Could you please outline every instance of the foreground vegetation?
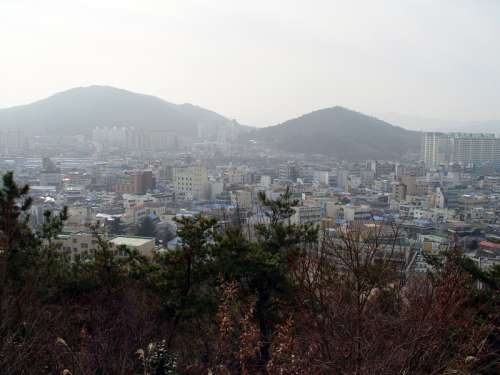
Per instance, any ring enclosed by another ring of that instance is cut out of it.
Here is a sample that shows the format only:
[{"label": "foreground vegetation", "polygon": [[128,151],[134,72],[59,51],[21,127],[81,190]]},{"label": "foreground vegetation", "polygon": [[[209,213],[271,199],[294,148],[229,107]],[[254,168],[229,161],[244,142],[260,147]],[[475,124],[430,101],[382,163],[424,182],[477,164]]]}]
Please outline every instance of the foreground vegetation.
[{"label": "foreground vegetation", "polygon": [[325,241],[318,250],[317,229],[288,223],[295,203],[288,192],[275,202],[260,196],[267,220],[250,235],[238,225],[222,224],[203,216],[179,219],[179,233],[183,247],[148,260],[131,251],[126,261],[117,259],[106,241],[97,234],[99,249],[91,259],[70,263],[54,242],[66,218],[65,210],[58,215],[46,214],[46,224],[36,233],[28,228],[26,214],[31,203],[27,187],[21,188],[14,183],[12,174],[6,174],[0,196],[0,373],[5,374],[457,374],[496,374],[499,369],[499,299],[500,273],[496,268],[487,273],[479,270],[454,250],[443,259],[430,259],[434,268],[425,275],[409,277],[393,264],[393,252],[382,252],[378,232],[366,234],[359,228],[338,232],[337,241]]}]

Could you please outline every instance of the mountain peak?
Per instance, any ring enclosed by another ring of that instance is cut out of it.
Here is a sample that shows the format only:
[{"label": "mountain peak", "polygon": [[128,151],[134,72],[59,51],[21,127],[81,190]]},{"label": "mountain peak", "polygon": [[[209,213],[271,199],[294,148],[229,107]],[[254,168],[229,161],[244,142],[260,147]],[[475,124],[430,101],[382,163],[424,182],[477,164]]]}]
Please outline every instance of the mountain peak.
[{"label": "mountain peak", "polygon": [[419,134],[387,123],[374,117],[339,106],[335,106],[314,111],[283,123],[260,130],[255,138],[265,144],[285,151],[308,154],[319,153],[342,159],[387,159],[400,158],[404,153],[417,151],[419,143]]},{"label": "mountain peak", "polygon": [[192,105],[188,107],[171,103],[157,97],[149,95],[140,94],[110,86],[99,85],[76,87],[53,95],[45,99],[23,106],[7,108],[0,110],[0,129],[19,129],[36,134],[89,134],[95,126],[125,126],[132,125],[138,128],[154,130],[163,130],[185,136],[196,136],[198,124],[207,122],[209,116],[211,125],[227,124],[229,120],[223,116],[211,111]]}]

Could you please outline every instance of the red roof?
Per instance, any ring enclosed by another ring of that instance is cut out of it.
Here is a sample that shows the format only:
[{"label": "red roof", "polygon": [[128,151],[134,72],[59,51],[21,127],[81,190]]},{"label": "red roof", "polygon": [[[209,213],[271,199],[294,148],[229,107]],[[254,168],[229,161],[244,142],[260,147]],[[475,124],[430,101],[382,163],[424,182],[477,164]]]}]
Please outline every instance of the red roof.
[{"label": "red roof", "polygon": [[488,241],[481,241],[479,244],[480,247],[484,249],[493,250],[499,250],[500,252],[500,245],[499,243],[495,243]]}]

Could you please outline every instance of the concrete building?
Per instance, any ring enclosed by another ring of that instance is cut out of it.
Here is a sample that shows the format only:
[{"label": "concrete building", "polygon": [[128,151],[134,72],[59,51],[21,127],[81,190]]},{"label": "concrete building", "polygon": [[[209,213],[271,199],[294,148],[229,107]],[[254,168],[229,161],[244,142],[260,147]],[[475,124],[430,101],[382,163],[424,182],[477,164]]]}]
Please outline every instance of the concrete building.
[{"label": "concrete building", "polygon": [[196,166],[182,167],[176,167],[174,170],[174,189],[176,196],[188,200],[196,199],[201,200],[208,198],[209,188],[207,171],[205,167],[200,165],[194,165]]},{"label": "concrete building", "polygon": [[333,219],[336,222],[341,222],[345,221],[349,222],[370,220],[372,217],[371,210],[370,206],[366,205],[354,205],[348,204],[344,205],[331,202],[326,203],[326,216]]},{"label": "concrete building", "polygon": [[338,170],[337,171],[337,186],[345,191],[349,190],[348,189],[348,182],[349,172],[348,170],[340,169]]},{"label": "concrete building", "polygon": [[395,164],[388,162],[380,162],[376,161],[375,164],[375,177],[387,176],[388,175],[395,172]]},{"label": "concrete building", "polygon": [[482,163],[486,162],[495,163],[500,163],[500,139],[493,134],[483,133],[445,133],[427,132],[423,134],[421,147],[422,157],[427,168],[435,168],[443,163],[457,163],[464,166],[473,163]]},{"label": "concrete building", "polygon": [[329,185],[329,172],[327,171],[314,171],[313,177],[313,181],[314,181],[320,184],[320,185],[327,186]]},{"label": "concrete building", "polygon": [[260,181],[260,185],[265,188],[269,188],[271,185],[272,181],[272,177],[268,175],[262,175]]},{"label": "concrete building", "polygon": [[320,206],[296,206],[298,207],[293,207],[294,211],[295,211],[290,220],[292,224],[319,224],[321,220],[321,214],[322,210]]},{"label": "concrete building", "polygon": [[[79,258],[83,258],[91,256],[99,249],[97,238],[92,233],[84,232],[76,232],[72,233],[64,233],[59,235],[57,241],[61,245],[60,250],[69,257],[70,261],[74,261]],[[142,255],[148,257],[152,257],[155,249],[155,243],[154,238],[130,236],[121,236],[110,239],[109,241],[111,245],[111,250],[117,252],[114,254],[118,257],[127,257],[127,252],[117,249],[121,246],[125,246],[130,250],[138,251]],[[104,236],[103,240],[107,240]]]},{"label": "concrete building", "polygon": [[[140,255],[145,256],[150,258],[153,257],[155,249],[155,243],[154,238],[147,237],[129,236],[121,236],[113,238],[110,242],[114,248],[125,247],[130,250],[137,251]],[[127,252],[122,250],[118,250],[116,255],[119,257],[127,257]]]},{"label": "concrete building", "polygon": [[449,158],[449,140],[448,136],[444,133],[434,132],[425,132],[422,137],[421,150],[421,156],[427,168],[435,168],[445,161]]},{"label": "concrete building", "polygon": [[358,221],[362,221],[371,220],[372,216],[370,206],[364,205],[346,205],[344,208],[344,219],[349,222]]},{"label": "concrete building", "polygon": [[450,240],[445,237],[440,236],[436,235],[432,235],[418,235],[418,240],[421,244],[423,252],[434,254],[438,254],[449,249],[450,245]]},{"label": "concrete building", "polygon": [[151,170],[145,170],[143,171],[135,171],[127,173],[117,177],[113,190],[118,193],[135,194],[143,195],[150,191],[154,188],[154,184],[153,173]]},{"label": "concrete building", "polygon": [[407,186],[403,183],[399,182],[401,183],[397,183],[392,186],[392,193],[393,199],[399,202],[401,202],[406,200],[407,190]]},{"label": "concrete building", "polygon": [[493,162],[500,162],[500,138],[496,138],[494,134],[476,133],[449,133],[450,140],[451,156],[450,161],[464,165],[472,163]]},{"label": "concrete building", "polygon": [[231,203],[234,205],[244,209],[251,209],[252,207],[252,195],[251,191],[243,190],[235,190],[237,191],[232,191],[230,195],[231,197]]},{"label": "concrete building", "polygon": [[281,164],[278,169],[278,176],[280,179],[287,180],[296,181],[299,176],[299,168],[297,164],[292,162],[290,162],[285,164]]},{"label": "concrete building", "polygon": [[40,173],[40,186],[53,186],[60,187],[62,180],[61,170],[55,164],[50,158],[42,158],[42,169]]},{"label": "concrete building", "polygon": [[411,195],[417,195],[418,191],[417,190],[417,181],[416,176],[406,175],[404,175],[400,177],[400,182],[406,186],[406,194]]},{"label": "concrete building", "polygon": [[153,189],[154,185],[153,174],[151,170],[146,170],[140,171],[133,172],[133,194],[145,194]]},{"label": "concrete building", "polygon": [[223,181],[211,181],[209,184],[209,199],[213,201],[217,199],[217,196],[223,193],[224,189],[224,185]]},{"label": "concrete building", "polygon": [[28,148],[28,141],[26,135],[21,131],[14,130],[10,131],[9,130],[5,131],[0,131],[0,152],[7,154],[21,154],[25,152]]}]

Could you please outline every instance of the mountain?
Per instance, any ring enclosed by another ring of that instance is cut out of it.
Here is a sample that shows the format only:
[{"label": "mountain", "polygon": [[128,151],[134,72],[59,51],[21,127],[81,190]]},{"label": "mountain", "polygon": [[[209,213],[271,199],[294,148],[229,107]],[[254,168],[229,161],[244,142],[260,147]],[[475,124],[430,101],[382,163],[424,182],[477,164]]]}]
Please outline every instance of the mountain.
[{"label": "mountain", "polygon": [[420,136],[418,132],[407,130],[390,124],[373,117],[338,106],[330,108],[318,110],[275,126],[259,129],[251,134],[257,142],[285,151],[309,154],[324,154],[341,159],[352,160],[375,159],[386,159],[399,158],[408,152],[417,152],[420,142]]},{"label": "mountain", "polygon": [[27,105],[0,109],[0,130],[11,129],[19,129],[36,134],[63,134],[67,135],[82,134],[90,134],[93,128],[97,126],[133,126],[141,129],[170,131],[185,136],[197,136],[198,125],[214,128],[221,126],[227,126],[231,121],[223,116],[211,111],[189,104],[176,105],[153,96],[139,94],[128,91],[107,86],[91,86],[71,89],[54,95],[48,98]]},{"label": "mountain", "polygon": [[138,129],[161,130],[172,132],[185,137],[196,137],[201,134],[208,139],[214,139],[221,127],[237,126],[244,133],[264,145],[286,151],[309,154],[320,153],[343,159],[384,159],[399,158],[409,151],[417,151],[419,144],[419,133],[394,126],[372,117],[340,107],[336,107],[319,110],[285,122],[279,125],[258,129],[243,126],[217,113],[201,107],[190,104],[174,104],[153,96],[140,94],[107,86],[91,86],[71,89],[27,105],[0,109],[0,130],[19,130],[36,135],[74,135],[79,134],[90,135],[93,128],[97,126],[133,126]]}]

